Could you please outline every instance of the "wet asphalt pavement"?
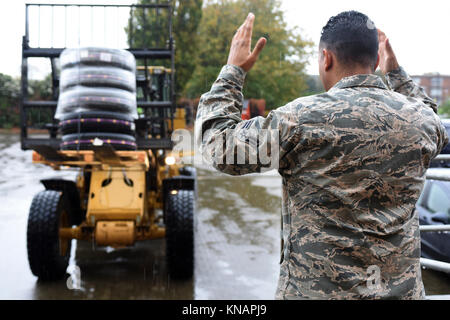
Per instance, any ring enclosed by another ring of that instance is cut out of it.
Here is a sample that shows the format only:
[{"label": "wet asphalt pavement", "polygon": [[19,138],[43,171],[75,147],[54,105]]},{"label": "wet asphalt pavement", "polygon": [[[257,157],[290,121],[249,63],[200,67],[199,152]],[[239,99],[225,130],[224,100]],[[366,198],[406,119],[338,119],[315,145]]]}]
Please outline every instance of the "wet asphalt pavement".
[{"label": "wet asphalt pavement", "polygon": [[[78,290],[68,289],[71,279],[50,283],[41,283],[32,274],[28,265],[26,246],[26,231],[28,210],[33,196],[44,188],[39,184],[40,179],[58,176],[70,179],[75,177],[75,171],[55,171],[45,166],[31,164],[31,151],[21,151],[17,136],[0,134],[0,299],[273,299],[279,274],[281,181],[277,173],[272,172],[264,175],[241,177],[230,177],[205,169],[198,169],[198,196],[195,220],[195,277],[188,281],[174,281],[168,277],[164,258],[165,240],[140,241],[133,247],[115,250],[111,248],[94,247],[90,242],[73,241],[70,265],[68,271],[79,285]],[[450,294],[450,276],[427,270],[422,273],[428,295]]]}]

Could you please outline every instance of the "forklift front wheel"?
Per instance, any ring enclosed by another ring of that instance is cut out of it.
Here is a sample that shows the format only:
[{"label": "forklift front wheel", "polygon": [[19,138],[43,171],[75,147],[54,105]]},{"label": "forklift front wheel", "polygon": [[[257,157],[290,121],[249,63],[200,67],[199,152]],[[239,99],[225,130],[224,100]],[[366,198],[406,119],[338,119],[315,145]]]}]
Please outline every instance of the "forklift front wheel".
[{"label": "forklift front wheel", "polygon": [[63,193],[58,191],[47,190],[39,193],[34,197],[31,205],[28,219],[27,236],[27,245],[29,265],[32,273],[40,279],[45,281],[61,279],[65,275],[69,260],[71,248],[71,243],[70,239],[61,239],[59,236],[59,228],[70,227],[68,212],[66,211],[67,205]]},{"label": "forklift front wheel", "polygon": [[167,196],[167,204],[165,217],[166,231],[166,253],[169,275],[174,278],[185,279],[192,277],[194,268],[194,191],[188,190],[171,190]]}]

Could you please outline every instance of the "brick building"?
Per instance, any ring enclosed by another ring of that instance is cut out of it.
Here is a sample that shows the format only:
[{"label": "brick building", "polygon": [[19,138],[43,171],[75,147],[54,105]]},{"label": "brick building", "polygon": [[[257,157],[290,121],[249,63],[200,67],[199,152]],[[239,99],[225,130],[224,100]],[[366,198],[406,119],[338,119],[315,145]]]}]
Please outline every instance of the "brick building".
[{"label": "brick building", "polygon": [[429,96],[436,100],[438,104],[444,103],[450,99],[450,76],[446,75],[441,75],[438,73],[433,73],[429,74],[412,76],[413,80],[420,85],[425,89]]}]

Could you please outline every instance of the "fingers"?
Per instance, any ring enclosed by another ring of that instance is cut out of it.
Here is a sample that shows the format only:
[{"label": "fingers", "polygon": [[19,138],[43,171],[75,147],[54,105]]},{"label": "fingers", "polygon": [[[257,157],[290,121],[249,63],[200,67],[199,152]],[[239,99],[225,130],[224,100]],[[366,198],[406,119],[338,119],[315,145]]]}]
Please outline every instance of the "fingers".
[{"label": "fingers", "polygon": [[385,43],[387,38],[385,33],[379,29],[377,29],[378,31],[378,38],[380,47],[382,47]]},{"label": "fingers", "polygon": [[239,27],[235,34],[234,38],[240,38],[242,36],[245,25],[246,25],[247,19],[246,19],[243,24]]},{"label": "fingers", "polygon": [[266,45],[267,41],[265,38],[260,38],[252,52],[251,50],[251,46],[255,17],[253,13],[249,13],[246,19],[237,31],[233,39],[231,46],[228,60],[228,64],[240,66],[247,72],[252,68],[258,57],[260,53]]},{"label": "fingers", "polygon": [[252,53],[251,54],[251,59],[255,61],[256,61],[259,55],[264,48],[267,42],[267,40],[263,37],[259,39]]},{"label": "fingers", "polygon": [[389,54],[393,54],[393,50],[388,38],[387,37],[385,33],[379,29],[377,29],[378,31],[379,41],[380,49],[386,50],[385,51]]},{"label": "fingers", "polygon": [[253,13],[249,13],[249,14],[243,24],[240,26],[235,35],[234,38],[242,38],[246,40],[249,39],[251,40],[253,27],[255,17]]},{"label": "fingers", "polygon": [[253,13],[249,13],[246,20],[244,24],[243,33],[244,39],[248,41],[251,41],[254,23],[255,17]]},{"label": "fingers", "polygon": [[394,53],[393,49],[388,38],[386,38],[385,44],[386,50],[389,54],[393,55]]}]

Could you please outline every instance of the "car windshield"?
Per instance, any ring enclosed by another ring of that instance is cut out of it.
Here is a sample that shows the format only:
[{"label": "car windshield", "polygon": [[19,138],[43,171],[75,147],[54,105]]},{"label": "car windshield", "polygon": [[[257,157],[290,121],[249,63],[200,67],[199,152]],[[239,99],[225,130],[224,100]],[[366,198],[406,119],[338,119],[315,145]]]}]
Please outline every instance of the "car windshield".
[{"label": "car windshield", "polygon": [[421,197],[421,204],[430,211],[434,213],[444,212],[450,215],[450,183],[444,182],[434,182],[430,184],[426,198]]}]

